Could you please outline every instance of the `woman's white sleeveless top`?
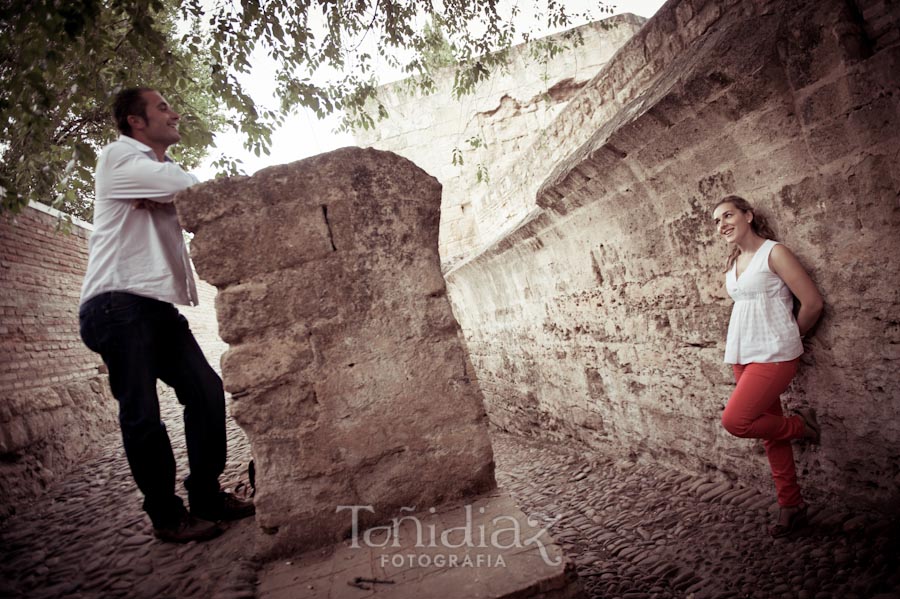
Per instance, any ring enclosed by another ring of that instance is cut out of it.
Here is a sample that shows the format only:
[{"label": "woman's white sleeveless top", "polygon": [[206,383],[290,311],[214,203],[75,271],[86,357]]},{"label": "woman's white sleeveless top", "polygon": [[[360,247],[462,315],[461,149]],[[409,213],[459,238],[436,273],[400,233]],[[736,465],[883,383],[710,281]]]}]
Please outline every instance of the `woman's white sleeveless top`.
[{"label": "woman's white sleeveless top", "polygon": [[793,314],[793,295],[782,279],[769,268],[769,256],[777,241],[766,240],[757,251],[740,277],[736,275],[737,263],[726,273],[726,288],[734,303],[729,323],[724,362],[732,364],[766,363],[794,360],[804,352],[797,324]]}]

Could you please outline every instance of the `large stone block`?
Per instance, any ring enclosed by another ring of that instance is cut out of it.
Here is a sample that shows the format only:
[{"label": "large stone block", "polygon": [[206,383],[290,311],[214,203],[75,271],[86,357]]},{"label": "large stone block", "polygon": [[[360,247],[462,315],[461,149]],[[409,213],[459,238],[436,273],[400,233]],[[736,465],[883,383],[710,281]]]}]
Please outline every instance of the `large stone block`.
[{"label": "large stone block", "polygon": [[385,521],[404,507],[427,507],[494,487],[492,454],[481,392],[474,380],[440,270],[437,241],[441,184],[406,159],[387,152],[348,148],[287,165],[268,168],[252,177],[218,180],[184,191],[176,200],[183,226],[194,233],[194,259],[199,275],[220,287],[217,308],[222,337],[232,344],[222,361],[224,384],[234,395],[233,414],[248,434],[257,466],[257,520],[264,531],[262,552],[276,554],[331,543],[346,533],[345,519],[337,514],[337,505],[373,506],[361,514],[362,525]]}]

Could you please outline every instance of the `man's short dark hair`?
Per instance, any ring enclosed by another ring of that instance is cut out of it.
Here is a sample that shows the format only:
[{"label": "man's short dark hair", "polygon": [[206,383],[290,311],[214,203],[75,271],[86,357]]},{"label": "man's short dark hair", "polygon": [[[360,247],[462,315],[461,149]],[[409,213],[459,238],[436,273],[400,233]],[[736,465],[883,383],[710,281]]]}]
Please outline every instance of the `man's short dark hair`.
[{"label": "man's short dark hair", "polygon": [[131,136],[132,132],[131,126],[128,120],[128,115],[140,116],[146,120],[147,116],[146,111],[147,105],[147,101],[144,96],[144,92],[156,91],[151,88],[141,87],[131,88],[123,89],[115,96],[112,107],[113,118],[120,133]]}]

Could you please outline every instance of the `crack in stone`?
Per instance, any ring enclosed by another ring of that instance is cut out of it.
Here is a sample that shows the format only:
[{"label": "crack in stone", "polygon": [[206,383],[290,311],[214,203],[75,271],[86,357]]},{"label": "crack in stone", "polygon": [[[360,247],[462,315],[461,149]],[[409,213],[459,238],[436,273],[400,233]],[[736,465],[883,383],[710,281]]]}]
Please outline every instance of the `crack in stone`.
[{"label": "crack in stone", "polygon": [[324,221],[328,231],[328,239],[331,246],[332,251],[337,251],[334,241],[333,233],[328,216],[327,205],[321,205]]}]

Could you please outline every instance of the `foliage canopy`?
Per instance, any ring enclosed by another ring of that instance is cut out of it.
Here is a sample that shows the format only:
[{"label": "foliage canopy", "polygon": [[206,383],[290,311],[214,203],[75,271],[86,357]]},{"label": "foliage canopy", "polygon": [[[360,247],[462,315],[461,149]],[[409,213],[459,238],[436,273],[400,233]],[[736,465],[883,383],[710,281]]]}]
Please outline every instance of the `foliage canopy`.
[{"label": "foliage canopy", "polygon": [[[0,51],[0,210],[18,210],[32,199],[52,202],[59,209],[88,219],[92,211],[92,173],[98,149],[117,135],[108,116],[109,98],[122,87],[141,85],[158,88],[182,114],[182,142],[172,150],[175,158],[189,167],[197,165],[213,143],[213,133],[230,127],[244,135],[246,148],[258,155],[269,150],[273,132],[295,108],[308,106],[321,118],[339,109],[343,114],[343,129],[368,128],[384,113],[384,106],[369,110],[377,86],[374,71],[385,66],[412,78],[423,91],[433,89],[433,69],[455,63],[454,93],[465,94],[507,60],[507,50],[519,36],[527,40],[530,32],[517,29],[523,14],[516,1],[482,0],[101,0],[0,0],[0,32],[4,41]],[[277,108],[263,107],[252,99],[246,77],[260,52],[278,64],[276,79]],[[534,27],[566,28],[577,19],[591,19],[592,14],[568,12],[563,1],[534,0]],[[215,163],[222,173],[235,174],[240,165],[224,156]],[[596,3],[595,12],[610,11],[603,3]]]}]

